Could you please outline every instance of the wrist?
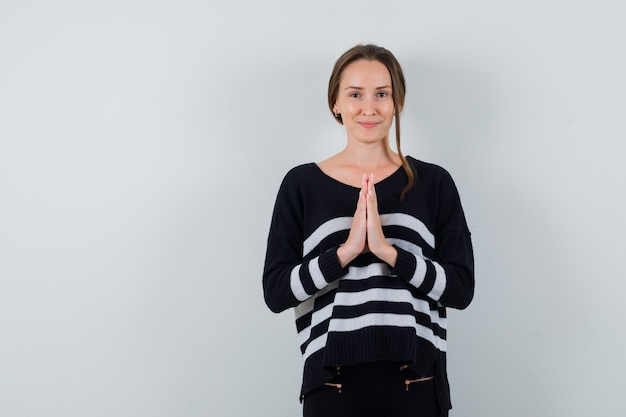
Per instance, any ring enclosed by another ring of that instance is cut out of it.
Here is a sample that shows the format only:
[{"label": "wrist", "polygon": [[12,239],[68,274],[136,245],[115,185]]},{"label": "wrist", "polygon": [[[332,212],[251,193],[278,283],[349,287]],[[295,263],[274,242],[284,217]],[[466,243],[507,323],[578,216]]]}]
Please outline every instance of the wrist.
[{"label": "wrist", "polygon": [[397,260],[398,254],[398,253],[396,249],[393,245],[388,244],[382,249],[381,253],[377,256],[391,267],[393,268],[395,265]]},{"label": "wrist", "polygon": [[346,245],[342,245],[337,248],[336,254],[340,264],[343,269],[353,260],[359,255],[356,253],[347,246]]}]

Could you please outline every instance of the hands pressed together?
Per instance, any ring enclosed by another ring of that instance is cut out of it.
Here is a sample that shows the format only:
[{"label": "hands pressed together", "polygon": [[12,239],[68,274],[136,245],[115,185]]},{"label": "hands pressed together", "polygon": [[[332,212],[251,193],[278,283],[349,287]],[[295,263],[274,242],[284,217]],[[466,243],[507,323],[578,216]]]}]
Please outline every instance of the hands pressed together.
[{"label": "hands pressed together", "polygon": [[364,251],[368,250],[380,259],[393,267],[397,259],[397,251],[392,245],[388,243],[383,233],[378,207],[374,184],[374,178],[373,174],[368,176],[364,174],[356,208],[348,238],[344,244],[338,248],[337,253],[341,266],[344,267]]}]

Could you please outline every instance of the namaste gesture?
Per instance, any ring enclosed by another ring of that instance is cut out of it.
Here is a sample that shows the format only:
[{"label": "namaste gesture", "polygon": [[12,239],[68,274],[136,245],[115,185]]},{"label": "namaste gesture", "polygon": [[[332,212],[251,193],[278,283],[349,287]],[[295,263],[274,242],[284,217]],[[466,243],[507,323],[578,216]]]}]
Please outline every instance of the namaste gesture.
[{"label": "namaste gesture", "polygon": [[391,266],[394,267],[397,257],[397,252],[395,248],[387,242],[382,229],[382,225],[378,209],[378,204],[375,190],[373,173],[369,175],[364,174],[362,180],[361,188],[356,208],[348,238],[344,244],[337,251],[337,255],[343,268],[347,265],[360,254],[366,251],[370,252]]}]

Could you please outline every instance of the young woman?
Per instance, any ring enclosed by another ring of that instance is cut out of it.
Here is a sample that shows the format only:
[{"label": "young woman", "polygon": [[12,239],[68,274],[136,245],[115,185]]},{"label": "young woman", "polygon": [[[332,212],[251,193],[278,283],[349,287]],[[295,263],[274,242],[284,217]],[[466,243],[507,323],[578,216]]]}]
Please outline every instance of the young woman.
[{"label": "young woman", "polygon": [[[328,102],[335,119],[345,127],[347,142],[343,151],[319,163],[310,163],[293,168],[285,177],[278,193],[269,234],[263,280],[265,300],[271,310],[277,312],[293,307],[304,364],[303,382],[301,392],[305,417],[361,417],[446,416],[451,407],[446,368],[446,307],[464,309],[472,300],[474,289],[473,255],[470,235],[454,182],[443,168],[402,155],[400,144],[400,116],[405,96],[405,80],[399,63],[387,49],[373,45],[359,45],[345,52],[337,61],[329,81]],[[389,132],[395,119],[396,154],[389,145]]]}]

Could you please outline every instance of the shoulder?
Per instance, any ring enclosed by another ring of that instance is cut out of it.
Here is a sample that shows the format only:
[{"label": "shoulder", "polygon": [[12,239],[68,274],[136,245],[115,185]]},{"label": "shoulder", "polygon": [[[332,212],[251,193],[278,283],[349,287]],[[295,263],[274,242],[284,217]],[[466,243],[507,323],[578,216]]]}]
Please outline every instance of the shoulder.
[{"label": "shoulder", "polygon": [[298,165],[290,169],[285,175],[283,179],[283,184],[296,184],[301,183],[305,180],[309,179],[313,175],[317,173],[318,169],[315,163],[311,162]]},{"label": "shoulder", "polygon": [[281,183],[279,191],[281,193],[293,193],[297,192],[310,183],[319,173],[319,169],[316,164],[311,162],[312,163],[305,163],[294,167],[287,171]]},{"label": "shoulder", "polygon": [[410,157],[410,162],[416,174],[415,197],[427,195],[427,200],[436,213],[435,219],[435,229],[441,232],[452,231],[457,231],[468,232],[466,221],[464,215],[459,193],[455,183],[450,173],[444,168],[438,165],[417,160]]},{"label": "shoulder", "polygon": [[312,162],[301,164],[292,168],[286,173],[285,177],[297,177],[309,175],[313,172],[318,170],[317,165]]},{"label": "shoulder", "polygon": [[407,160],[411,166],[416,176],[417,181],[423,180],[425,181],[429,181],[453,183],[452,177],[446,169],[439,165],[432,163],[422,161],[407,155]]},{"label": "shoulder", "polygon": [[425,193],[431,197],[440,200],[451,202],[459,200],[459,192],[455,182],[449,171],[437,164],[421,161],[411,157],[406,157],[412,167],[415,175],[415,184],[414,189],[417,197],[420,193]]}]

